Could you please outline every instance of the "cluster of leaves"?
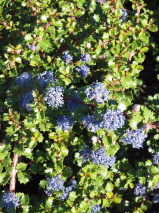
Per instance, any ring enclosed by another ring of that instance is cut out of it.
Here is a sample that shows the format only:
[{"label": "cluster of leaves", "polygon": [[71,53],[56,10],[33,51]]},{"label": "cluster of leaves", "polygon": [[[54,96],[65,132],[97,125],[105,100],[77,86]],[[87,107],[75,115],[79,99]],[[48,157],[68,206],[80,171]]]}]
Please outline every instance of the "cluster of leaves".
[{"label": "cluster of leaves", "polygon": [[[0,111],[1,126],[0,143],[0,185],[1,193],[0,210],[7,212],[6,207],[13,212],[38,212],[71,213],[88,212],[144,212],[159,203],[159,196],[157,192],[159,180],[158,155],[159,150],[157,142],[159,137],[158,130],[159,111],[158,106],[158,94],[149,98],[139,105],[135,105],[139,89],[142,82],[138,77],[143,68],[142,64],[145,60],[145,53],[149,50],[150,42],[150,32],[156,32],[157,28],[151,15],[143,0],[129,0],[130,8],[124,8],[124,0],[97,1],[93,0],[71,0],[67,1],[61,0],[33,0],[27,1],[13,0],[2,0],[0,4]],[[83,153],[85,147],[89,148]],[[107,161],[110,166],[105,166]]]}]

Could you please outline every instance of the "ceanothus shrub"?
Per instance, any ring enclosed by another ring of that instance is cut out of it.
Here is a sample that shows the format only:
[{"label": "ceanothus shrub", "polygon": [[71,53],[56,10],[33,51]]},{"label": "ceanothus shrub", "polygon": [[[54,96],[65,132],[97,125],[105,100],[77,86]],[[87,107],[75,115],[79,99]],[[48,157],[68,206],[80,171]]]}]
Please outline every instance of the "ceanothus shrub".
[{"label": "ceanothus shrub", "polygon": [[54,1],[50,0],[14,1],[4,1],[0,4],[1,14],[0,42],[1,46],[0,62],[0,131],[0,198],[0,212],[51,212],[56,213],[129,212],[138,213],[157,208],[159,204],[158,186],[159,180],[159,171],[158,122],[159,118],[158,107],[159,94],[142,99],[139,92],[142,81],[138,78],[140,73],[144,68],[142,64],[145,60],[145,54],[151,45],[151,32],[156,32],[157,28],[154,23],[153,14],[146,6],[144,0],[133,0],[129,1],[119,0],[90,0]]}]

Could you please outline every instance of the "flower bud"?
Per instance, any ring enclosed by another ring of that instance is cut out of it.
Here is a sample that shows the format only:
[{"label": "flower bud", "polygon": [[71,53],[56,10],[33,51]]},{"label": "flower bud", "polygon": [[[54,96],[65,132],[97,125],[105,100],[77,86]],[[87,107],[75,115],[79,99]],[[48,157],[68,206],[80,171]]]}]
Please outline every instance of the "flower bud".
[{"label": "flower bud", "polygon": [[91,140],[93,143],[97,143],[98,141],[98,137],[96,136],[92,136]]},{"label": "flower bud", "polygon": [[87,49],[90,49],[91,48],[91,44],[89,43],[87,43],[86,46]]},{"label": "flower bud", "polygon": [[140,110],[140,105],[136,104],[135,103],[132,107],[133,112],[139,112]]}]

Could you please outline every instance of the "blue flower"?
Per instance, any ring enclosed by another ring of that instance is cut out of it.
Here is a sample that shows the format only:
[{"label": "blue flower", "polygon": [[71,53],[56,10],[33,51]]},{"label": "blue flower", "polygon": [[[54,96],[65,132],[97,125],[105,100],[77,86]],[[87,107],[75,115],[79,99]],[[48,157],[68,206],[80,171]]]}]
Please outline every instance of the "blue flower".
[{"label": "blue flower", "polygon": [[20,205],[19,200],[20,202],[20,198],[16,196],[16,194],[12,192],[7,192],[9,193],[4,193],[2,197],[2,201],[3,207],[9,209],[10,208],[19,207]]},{"label": "blue flower", "polygon": [[110,167],[108,166],[112,167],[115,163],[115,157],[113,155],[107,156],[106,155],[106,151],[105,147],[101,147],[103,148],[100,148],[96,150],[92,150],[90,155],[90,159],[92,162],[93,163],[99,165],[104,165],[106,167]]},{"label": "blue flower", "polygon": [[56,80],[53,73],[50,71],[44,71],[44,72],[38,75],[37,78],[38,81],[41,86],[48,86],[49,83],[55,83],[56,81]]},{"label": "blue flower", "polygon": [[72,191],[73,187],[71,186],[67,186],[69,187],[65,187],[64,190],[63,194],[57,197],[60,199],[63,200],[63,201],[67,199],[70,192]]},{"label": "blue flower", "polygon": [[82,62],[89,62],[91,59],[90,54],[86,53],[85,55],[84,52],[82,52],[81,59]]},{"label": "blue flower", "polygon": [[87,65],[83,65],[79,67],[76,67],[75,69],[79,75],[81,75],[83,77],[87,77],[90,71],[90,69]]},{"label": "blue flower", "polygon": [[140,183],[137,183],[135,186],[134,190],[134,194],[140,196],[144,196],[146,193],[146,187]]},{"label": "blue flower", "polygon": [[16,84],[21,88],[26,87],[30,87],[32,84],[33,83],[32,78],[33,78],[32,74],[25,72],[21,74],[21,75],[16,78]]},{"label": "blue flower", "polygon": [[153,155],[153,160],[155,164],[159,164],[159,153],[157,153]]},{"label": "blue flower", "polygon": [[55,175],[57,176],[49,178],[47,180],[47,190],[46,188],[45,192],[48,196],[52,195],[53,191],[61,191],[59,190],[63,189],[64,185],[64,181],[61,179],[60,179],[59,175]]},{"label": "blue flower", "polygon": [[125,22],[127,15],[128,15],[126,10],[125,9],[121,9],[122,17],[121,15],[122,22]]},{"label": "blue flower", "polygon": [[[68,100],[67,102],[67,106],[70,112],[72,112],[78,108],[81,107],[83,107],[83,105],[78,104],[71,100]],[[75,90],[72,97],[76,100],[80,100],[80,99],[76,91]]]},{"label": "blue flower", "polygon": [[70,55],[68,51],[65,51],[63,54],[62,58],[64,58],[62,59],[66,61],[66,64],[68,64],[73,60],[73,56],[71,54]]},{"label": "blue flower", "polygon": [[80,153],[81,158],[82,156],[82,161],[83,163],[88,161],[89,157],[90,159],[91,149],[90,151],[89,147],[84,147]]},{"label": "blue flower", "polygon": [[153,200],[153,203],[159,203],[159,192],[158,194],[154,194],[152,202]]},{"label": "blue flower", "polygon": [[28,45],[28,48],[33,51],[39,50],[38,49],[38,47],[34,45]]},{"label": "blue flower", "polygon": [[148,136],[143,134],[143,130],[144,129],[140,128],[136,130],[131,129],[133,130],[126,130],[125,135],[126,133],[125,137],[122,138],[123,142],[127,144],[132,144],[133,148],[138,148],[138,149],[142,147],[143,147],[143,142],[144,142],[146,137]]},{"label": "blue flower", "polygon": [[84,128],[87,128],[89,131],[94,132],[98,131],[101,127],[100,121],[97,120],[94,115],[89,115],[89,114],[85,117],[84,117],[82,121],[83,123]]},{"label": "blue flower", "polygon": [[100,205],[95,205],[92,210],[92,213],[95,213],[100,211],[101,209]]},{"label": "blue flower", "polygon": [[109,92],[110,91],[106,90],[106,88],[104,84],[97,81],[95,82],[91,85],[89,86],[91,87],[86,88],[85,92],[88,99],[89,98],[91,100],[95,99],[97,102],[98,103],[103,103],[103,102],[108,100],[109,96]]},{"label": "blue flower", "polygon": [[118,128],[122,128],[124,126],[125,122],[125,117],[121,111],[119,110],[114,111],[110,109],[108,109],[105,114],[102,115],[103,119],[103,121],[101,123],[102,127],[108,129],[113,130],[117,130]]},{"label": "blue flower", "polygon": [[63,88],[62,88],[59,86],[53,86],[49,88],[48,88],[45,93],[44,98],[44,99],[49,106],[52,106],[56,108],[60,107],[64,104],[63,95]]},{"label": "blue flower", "polygon": [[66,130],[70,129],[71,126],[73,126],[74,122],[71,116],[60,115],[59,117],[58,115],[57,123],[58,127],[59,125],[61,129],[62,127],[62,130]]},{"label": "blue flower", "polygon": [[68,198],[69,194],[73,189],[74,188],[75,188],[77,183],[76,180],[72,180],[69,185],[70,186],[65,187],[64,190],[63,194],[57,197],[60,199],[64,201],[65,200]]},{"label": "blue flower", "polygon": [[20,97],[20,101],[19,104],[20,108],[23,108],[28,111],[32,111],[32,107],[31,109],[30,104],[34,99],[34,98],[32,94],[32,91],[28,91],[30,92],[23,93]]},{"label": "blue flower", "polygon": [[159,187],[159,181],[155,186],[150,188],[151,190],[158,189]]}]

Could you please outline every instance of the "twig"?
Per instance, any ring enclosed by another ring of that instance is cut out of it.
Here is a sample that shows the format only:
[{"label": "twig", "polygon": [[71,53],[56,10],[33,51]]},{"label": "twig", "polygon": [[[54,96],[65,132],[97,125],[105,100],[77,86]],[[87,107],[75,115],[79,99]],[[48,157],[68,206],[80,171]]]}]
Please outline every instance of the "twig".
[{"label": "twig", "polygon": [[10,187],[9,188],[10,192],[15,192],[16,179],[17,169],[16,171],[16,166],[18,162],[18,155],[14,154],[13,157],[12,167],[13,167],[11,172],[10,183]]},{"label": "twig", "polygon": [[[141,10],[142,6],[139,6],[138,4],[137,10],[137,14],[139,17]],[[136,23],[139,23],[139,21],[140,20],[136,19]]]}]

